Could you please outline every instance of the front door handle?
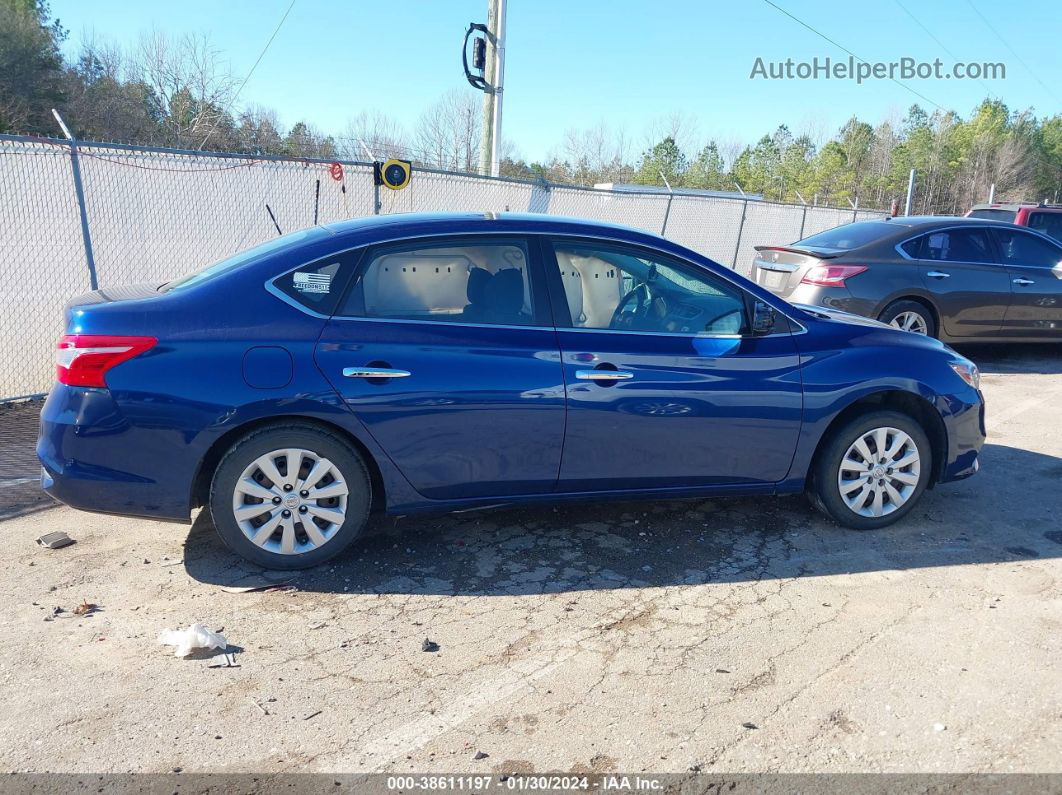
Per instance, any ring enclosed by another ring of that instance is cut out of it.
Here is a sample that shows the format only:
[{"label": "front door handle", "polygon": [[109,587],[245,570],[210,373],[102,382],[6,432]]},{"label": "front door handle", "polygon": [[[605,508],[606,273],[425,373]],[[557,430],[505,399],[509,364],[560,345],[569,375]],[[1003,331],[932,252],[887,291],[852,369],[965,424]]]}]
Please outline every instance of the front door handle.
[{"label": "front door handle", "polygon": [[591,369],[589,370],[578,370],[574,373],[576,378],[582,380],[605,381],[615,381],[633,379],[634,373],[627,371],[600,369]]},{"label": "front door handle", "polygon": [[1025,286],[1026,285],[1035,284],[1034,280],[1023,278],[1017,278],[1013,280],[1013,284]]},{"label": "front door handle", "polygon": [[367,367],[348,367],[343,369],[342,373],[344,377],[361,378],[396,378],[407,377],[411,375],[410,371],[398,369]]},{"label": "front door handle", "polygon": [[937,279],[944,279],[950,277],[949,273],[933,270],[935,271],[930,271],[925,274],[929,277]]}]

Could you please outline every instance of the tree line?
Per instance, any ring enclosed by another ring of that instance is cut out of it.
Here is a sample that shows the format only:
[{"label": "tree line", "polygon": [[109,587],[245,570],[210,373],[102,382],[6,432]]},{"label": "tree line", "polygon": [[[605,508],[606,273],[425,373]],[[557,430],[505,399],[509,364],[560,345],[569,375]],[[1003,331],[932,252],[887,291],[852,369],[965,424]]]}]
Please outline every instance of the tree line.
[{"label": "tree line", "polygon": [[[919,173],[914,207],[921,213],[955,213],[987,198],[994,184],[996,200],[1059,201],[1062,195],[1062,113],[1040,118],[1031,110],[1013,110],[997,99],[985,99],[965,117],[953,111],[927,111],[914,104],[903,117],[872,123],[853,117],[833,134],[782,125],[753,144],[698,139],[694,123],[679,113],[654,124],[637,145],[627,133],[604,125],[568,130],[548,157],[530,163],[519,155],[512,141],[503,139],[501,173],[506,176],[573,184],[632,183],[760,194],[770,200],[884,208],[903,198],[911,168]],[[238,104],[240,84],[208,37],[147,34],[128,47],[90,40],[81,42],[76,58],[63,58],[62,47],[69,33],[52,17],[46,0],[0,0],[0,131],[52,135],[58,131],[50,109],[58,109],[76,138],[255,155],[355,159],[404,157],[421,166],[475,172],[479,162],[480,95],[469,91],[450,91],[424,110],[412,131],[383,113],[366,110],[353,115],[344,129],[327,134],[305,119],[285,129],[274,109]]]}]

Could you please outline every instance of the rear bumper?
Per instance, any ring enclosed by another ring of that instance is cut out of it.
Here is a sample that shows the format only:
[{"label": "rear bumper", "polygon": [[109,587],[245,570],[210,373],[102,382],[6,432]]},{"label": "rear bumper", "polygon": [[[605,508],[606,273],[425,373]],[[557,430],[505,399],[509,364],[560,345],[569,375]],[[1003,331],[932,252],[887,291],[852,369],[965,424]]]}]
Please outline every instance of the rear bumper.
[{"label": "rear bumper", "polygon": [[986,438],[984,401],[979,391],[975,393],[976,399],[959,396],[947,396],[938,399],[938,408],[943,416],[948,440],[948,454],[940,473],[939,482],[948,482],[960,480],[971,476],[979,470],[979,454]]},{"label": "rear bumper", "polygon": [[173,452],[180,447],[166,443],[166,430],[133,426],[125,419],[108,390],[76,388],[56,384],[43,407],[36,451],[42,466],[42,488],[55,499],[80,510],[187,522],[190,515],[189,496],[194,467]]}]

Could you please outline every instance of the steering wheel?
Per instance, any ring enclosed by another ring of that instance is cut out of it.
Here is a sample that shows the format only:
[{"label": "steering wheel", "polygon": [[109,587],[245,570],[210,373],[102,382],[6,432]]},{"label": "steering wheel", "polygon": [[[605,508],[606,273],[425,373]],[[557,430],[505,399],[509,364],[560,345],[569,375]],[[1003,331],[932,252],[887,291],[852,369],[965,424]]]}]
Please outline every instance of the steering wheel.
[{"label": "steering wheel", "polygon": [[[610,328],[632,328],[636,319],[640,319],[646,315],[653,300],[653,294],[647,282],[642,282],[629,291],[620,301],[616,308],[610,321]],[[631,301],[637,299],[638,303],[634,311],[628,314],[624,314],[624,309]]]}]

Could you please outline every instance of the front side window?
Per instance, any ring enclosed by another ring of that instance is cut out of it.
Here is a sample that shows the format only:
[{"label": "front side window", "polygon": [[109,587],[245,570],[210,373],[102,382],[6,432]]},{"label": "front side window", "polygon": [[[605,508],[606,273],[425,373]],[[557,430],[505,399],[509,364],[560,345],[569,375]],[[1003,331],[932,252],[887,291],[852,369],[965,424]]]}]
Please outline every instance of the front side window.
[{"label": "front side window", "polygon": [[1062,241],[1062,212],[1035,212],[1030,214],[1029,220],[1028,224],[1029,228],[1036,230],[1056,240]]},{"label": "front side window", "polygon": [[927,260],[948,262],[993,263],[995,259],[987,233],[982,229],[952,229],[927,233],[922,239],[920,258]]},{"label": "front side window", "polygon": [[531,284],[526,245],[521,241],[492,241],[484,242],[424,245],[370,251],[369,259],[344,304],[340,314],[357,317],[505,325],[534,325]]},{"label": "front side window", "polygon": [[743,293],[737,287],[695,267],[649,255],[639,250],[579,243],[558,242],[553,246],[573,327],[580,328],[686,334],[741,334],[745,329],[746,312]]},{"label": "front side window", "polygon": [[1022,232],[1000,229],[995,232],[999,241],[1003,260],[1007,264],[1042,267],[1053,269],[1062,265],[1062,249],[1033,235]]}]

